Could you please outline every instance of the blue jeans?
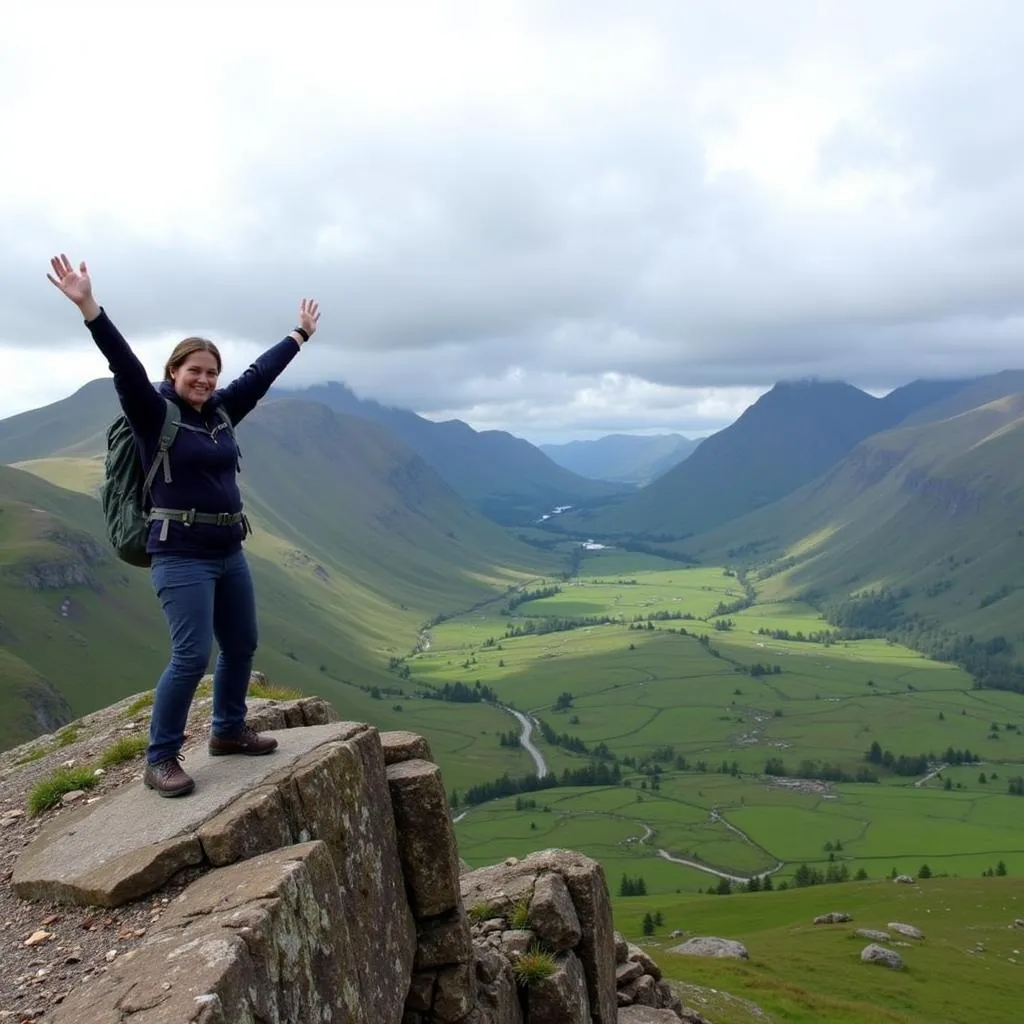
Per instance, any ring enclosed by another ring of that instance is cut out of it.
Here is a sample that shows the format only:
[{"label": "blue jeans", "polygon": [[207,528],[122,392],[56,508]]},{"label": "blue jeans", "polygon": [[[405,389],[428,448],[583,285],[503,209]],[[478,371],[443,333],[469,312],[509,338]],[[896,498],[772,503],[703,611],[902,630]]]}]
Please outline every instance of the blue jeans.
[{"label": "blue jeans", "polygon": [[171,555],[153,555],[150,573],[168,623],[172,644],[172,657],[157,683],[151,721],[147,759],[151,764],[174,757],[182,747],[189,710],[198,685],[208,665],[214,636],[219,648],[213,681],[213,735],[228,737],[235,735],[245,726],[246,699],[254,653],[258,644],[254,588],[243,551],[224,558],[208,559]]}]

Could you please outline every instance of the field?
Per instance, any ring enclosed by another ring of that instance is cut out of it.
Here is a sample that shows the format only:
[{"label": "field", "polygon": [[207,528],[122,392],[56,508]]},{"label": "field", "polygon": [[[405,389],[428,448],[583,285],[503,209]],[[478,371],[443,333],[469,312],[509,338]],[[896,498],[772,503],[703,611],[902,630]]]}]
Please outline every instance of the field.
[{"label": "field", "polygon": [[[765,1024],[765,1020],[797,1024],[966,1024],[970,1021],[1010,1024],[1020,1019],[1019,996],[1024,960],[1024,931],[1012,923],[1024,916],[1024,880],[1017,878],[935,879],[910,887],[885,882],[849,883],[841,886],[717,897],[664,896],[615,899],[614,912],[617,926],[634,941],[642,942],[672,980],[682,982],[683,999],[719,1024]],[[906,966],[899,972],[860,963],[859,955],[867,942],[852,935],[857,927],[885,930],[891,921],[910,923],[923,931],[926,939],[896,948]],[[729,936],[746,944],[749,961],[685,957],[667,952],[680,941],[667,936],[677,928],[689,934]],[[852,914],[853,924],[814,927],[813,917],[835,910]],[[642,938],[642,916],[661,912],[663,924],[652,938]]]},{"label": "field", "polygon": [[[432,628],[430,649],[407,660],[412,684],[478,683],[491,689],[502,703],[536,715],[554,729],[592,748],[603,743],[623,767],[624,784],[604,787],[560,786],[534,793],[497,799],[471,809],[457,824],[461,853],[473,866],[547,846],[576,847],[602,860],[614,888],[622,874],[643,877],[649,894],[691,893],[719,882],[716,872],[740,879],[771,870],[779,883],[803,863],[827,872],[831,856],[851,874],[863,869],[872,880],[897,872],[915,875],[926,862],[934,873],[976,878],[1002,861],[1011,875],[1024,873],[1024,799],[1007,794],[1007,779],[1024,773],[1024,697],[1013,693],[973,690],[965,673],[882,641],[823,643],[774,639],[764,631],[811,634],[828,627],[810,607],[794,603],[759,605],[716,616],[715,611],[744,598],[742,582],[718,569],[685,567],[648,556],[611,552],[588,556],[575,579],[531,584],[531,590],[559,586],[558,592],[502,610],[502,601]],[[869,766],[864,757],[873,741],[895,755],[942,757],[948,748],[971,751],[972,764],[907,777],[877,770],[877,783],[815,782],[791,778],[827,763],[852,777]],[[498,746],[499,733],[515,724],[507,718],[472,734],[480,781],[529,769],[524,751]],[[546,742],[535,732],[534,739],[554,774],[589,763],[586,756]],[[464,791],[462,758],[436,751],[450,791]],[[554,618],[575,629],[508,635]],[[475,705],[444,704],[448,728]],[[784,780],[763,774],[769,758],[781,760]],[[570,707],[554,709],[559,694],[571,695]],[[650,760],[658,752],[656,778]],[[410,712],[426,702],[409,701]]]}]

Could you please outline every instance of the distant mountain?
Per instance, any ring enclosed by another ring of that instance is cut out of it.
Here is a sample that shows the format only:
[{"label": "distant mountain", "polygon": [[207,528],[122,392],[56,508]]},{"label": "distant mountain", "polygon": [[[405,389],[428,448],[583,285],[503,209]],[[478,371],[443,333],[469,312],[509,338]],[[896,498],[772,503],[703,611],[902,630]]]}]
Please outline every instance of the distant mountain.
[{"label": "distant mountain", "polygon": [[[389,712],[363,692],[373,685],[396,685],[397,679],[387,671],[389,657],[407,654],[425,622],[499,595],[511,586],[559,569],[559,560],[511,538],[508,532],[466,505],[420,457],[378,425],[334,412],[321,404],[291,399],[266,401],[239,426],[243,495],[256,531],[246,544],[256,582],[261,639],[258,663],[271,677],[329,697],[361,720],[378,721]],[[146,573],[114,560],[105,539],[98,502],[92,496],[98,462],[88,453],[50,458],[44,457],[0,470],[0,745],[8,745],[153,684],[167,657],[166,627]],[[36,445],[47,432],[57,451],[67,450],[65,434],[83,413],[75,407],[62,423],[52,410],[36,432]],[[54,485],[62,481],[84,493]]]},{"label": "distant mountain", "polygon": [[0,465],[53,456],[93,454],[104,450],[107,427],[120,412],[111,378],[101,378],[87,383],[68,397],[43,407],[31,410],[0,420]]},{"label": "distant mountain", "polygon": [[563,517],[562,527],[589,531],[597,535],[633,534],[681,536],[709,529],[775,501],[823,473],[865,437],[890,425],[903,410],[843,382],[804,381],[779,383],[744,412],[733,424],[705,440],[690,457],[636,494],[602,508]]},{"label": "distant mountain", "polygon": [[693,440],[674,433],[651,436],[612,434],[595,440],[541,445],[540,449],[557,464],[581,476],[592,479],[644,486],[687,458],[700,445],[700,439]]},{"label": "distant mountain", "polygon": [[907,425],[931,422],[946,419],[1006,396],[1024,392],[1024,370],[1005,370],[997,373],[964,381],[950,393],[907,413]]},{"label": "distant mountain", "polygon": [[332,382],[296,391],[275,389],[274,395],[319,402],[336,411],[381,424],[422,457],[464,499],[497,523],[518,524],[531,521],[558,505],[576,505],[623,491],[622,486],[583,478],[558,465],[534,445],[503,431],[476,431],[460,420],[434,422],[408,410],[386,406],[372,400],[359,398],[343,384]]},{"label": "distant mountain", "polygon": [[919,379],[894,389],[882,398],[883,403],[890,411],[890,418],[893,423],[899,423],[922,410],[936,405],[951,398],[976,382],[977,378],[939,380]]},{"label": "distant mountain", "polygon": [[1017,393],[941,419],[930,418],[868,437],[824,475],[776,503],[686,542],[687,550],[706,559],[748,565],[764,598],[812,594],[818,601],[845,600],[855,593],[888,588],[897,597],[896,607],[885,612],[878,626],[907,614],[918,620],[905,628],[923,631],[922,649],[949,652],[957,642],[965,652],[974,641],[995,642],[988,652],[1024,663],[1020,626],[1024,616],[1024,587],[1020,568],[1024,557],[1024,394]]}]

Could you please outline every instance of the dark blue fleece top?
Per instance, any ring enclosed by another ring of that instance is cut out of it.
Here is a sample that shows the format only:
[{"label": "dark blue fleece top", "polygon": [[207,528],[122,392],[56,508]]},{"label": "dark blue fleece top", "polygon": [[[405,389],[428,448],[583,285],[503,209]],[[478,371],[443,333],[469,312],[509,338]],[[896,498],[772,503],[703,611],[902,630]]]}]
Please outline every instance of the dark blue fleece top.
[{"label": "dark blue fleece top", "polygon": [[[158,471],[152,484],[151,502],[156,507],[212,513],[236,513],[242,511],[242,501],[237,481],[238,451],[229,433],[221,427],[216,407],[222,405],[235,426],[251,411],[299,350],[298,342],[288,336],[261,355],[240,377],[214,392],[199,411],[178,397],[170,380],[153,386],[143,366],[104,310],[86,324],[98,348],[108,360],[119,402],[134,434],[146,470],[154,458],[165,413],[165,397],[180,407],[182,422],[203,430],[180,429],[169,453],[172,481],[166,484],[162,470]],[[171,521],[166,541],[159,541],[161,522],[152,523],[147,544],[148,553],[210,558],[223,558],[240,550],[243,537],[243,525],[185,524]]]}]

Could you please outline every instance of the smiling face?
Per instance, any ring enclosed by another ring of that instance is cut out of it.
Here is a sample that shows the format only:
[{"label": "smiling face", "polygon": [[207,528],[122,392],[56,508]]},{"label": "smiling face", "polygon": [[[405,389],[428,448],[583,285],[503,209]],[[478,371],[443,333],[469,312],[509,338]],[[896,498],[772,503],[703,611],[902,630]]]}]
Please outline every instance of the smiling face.
[{"label": "smiling face", "polygon": [[201,338],[189,338],[180,343],[175,349],[165,368],[165,379],[171,381],[178,396],[198,411],[214,392],[221,369],[221,361],[219,352],[213,343]]},{"label": "smiling face", "polygon": [[216,388],[219,375],[219,365],[214,355],[208,351],[197,351],[189,356],[180,366],[170,370],[176,393],[186,402],[198,410],[208,399]]}]

